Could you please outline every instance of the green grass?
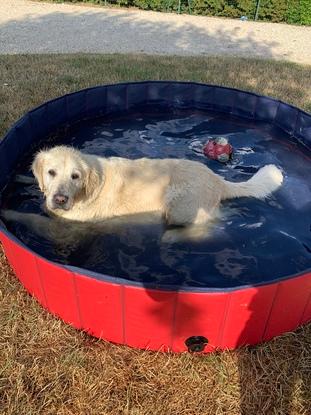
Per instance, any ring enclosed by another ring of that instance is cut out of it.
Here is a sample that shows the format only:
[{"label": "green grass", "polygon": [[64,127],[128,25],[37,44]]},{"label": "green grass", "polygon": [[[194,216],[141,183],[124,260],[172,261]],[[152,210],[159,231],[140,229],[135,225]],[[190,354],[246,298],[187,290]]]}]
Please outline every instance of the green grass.
[{"label": "green grass", "polygon": [[[311,411],[311,324],[262,345],[231,352],[217,353],[204,356],[162,354],[136,350],[99,341],[73,329],[47,313],[27,294],[10,269],[4,255],[0,251],[0,415],[207,415],[309,415]],[[159,79],[193,80],[236,87],[270,95],[306,109],[311,110],[311,67],[268,61],[225,58],[192,58],[102,55],[0,56],[0,133],[4,133],[15,120],[32,107],[54,97],[92,85],[130,80]]]}]

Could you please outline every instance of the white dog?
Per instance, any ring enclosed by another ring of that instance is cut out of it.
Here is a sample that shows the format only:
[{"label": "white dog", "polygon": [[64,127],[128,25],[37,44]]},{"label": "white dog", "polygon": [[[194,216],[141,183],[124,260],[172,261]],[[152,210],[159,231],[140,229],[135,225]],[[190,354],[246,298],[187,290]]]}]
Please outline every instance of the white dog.
[{"label": "white dog", "polygon": [[46,199],[46,207],[51,214],[70,220],[85,222],[89,221],[94,222],[114,217],[133,215],[150,212],[157,212],[161,214],[169,225],[203,225],[213,218],[221,201],[229,198],[246,197],[264,198],[270,194],[282,184],[283,178],[281,171],[275,165],[268,165],[259,170],[250,180],[240,183],[228,182],[201,163],[182,159],[150,159],[144,158],[136,160],[121,158],[102,158],[97,156],[84,154],[73,148],[64,146],[58,146],[51,149],[40,151],[36,156],[32,165],[33,172]]}]

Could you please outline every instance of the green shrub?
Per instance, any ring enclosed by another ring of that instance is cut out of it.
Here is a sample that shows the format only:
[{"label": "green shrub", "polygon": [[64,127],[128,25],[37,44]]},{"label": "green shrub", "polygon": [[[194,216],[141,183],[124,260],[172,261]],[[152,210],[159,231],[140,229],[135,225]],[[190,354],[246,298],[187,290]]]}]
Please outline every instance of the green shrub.
[{"label": "green shrub", "polygon": [[238,18],[242,16],[246,16],[250,19],[253,19],[255,14],[256,4],[256,0],[227,0],[224,9],[223,13],[220,15],[227,17]]},{"label": "green shrub", "polygon": [[309,0],[301,0],[300,3],[300,13],[301,11],[300,23],[306,25],[311,25],[311,1]]},{"label": "green shrub", "polygon": [[[276,22],[283,22],[297,24],[311,25],[311,0],[261,0],[260,5],[258,19],[260,20]],[[257,0],[190,0],[191,13],[199,15],[218,16],[237,18],[245,15],[250,19],[254,19],[256,8]],[[135,6],[142,9],[160,11],[170,11],[174,12],[178,11],[178,0],[85,0],[54,0],[52,1],[61,2],[66,1],[74,3],[81,1],[85,3],[91,3],[100,5],[109,4],[117,4],[121,6]],[[188,12],[188,0],[181,0],[181,12]]]},{"label": "green shrub", "polygon": [[167,0],[133,0],[133,5],[140,8],[145,10],[164,11],[173,11],[175,10],[176,2],[175,0],[171,1]]},{"label": "green shrub", "polygon": [[311,0],[291,0],[289,3],[286,15],[286,21],[289,23],[302,24],[307,25],[311,25]]},{"label": "green shrub", "polygon": [[258,19],[259,18],[261,20],[265,20],[275,22],[282,22],[286,21],[286,14],[288,6],[288,4],[287,6],[288,0],[261,0]]},{"label": "green shrub", "polygon": [[223,12],[225,4],[225,0],[195,0],[191,1],[191,6],[193,13],[203,15],[209,15],[218,16]]},{"label": "green shrub", "polygon": [[291,0],[289,2],[286,14],[286,20],[288,23],[292,23],[297,24],[300,22],[300,15],[301,17],[300,8],[300,0]]}]

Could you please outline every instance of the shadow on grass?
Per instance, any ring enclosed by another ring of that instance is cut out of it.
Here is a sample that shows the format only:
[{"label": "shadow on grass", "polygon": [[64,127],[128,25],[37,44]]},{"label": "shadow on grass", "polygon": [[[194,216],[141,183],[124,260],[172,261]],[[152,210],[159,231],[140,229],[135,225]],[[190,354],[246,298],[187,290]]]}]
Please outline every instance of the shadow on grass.
[{"label": "shadow on grass", "polygon": [[[311,324],[298,329],[295,333],[285,334],[281,337],[277,337],[267,342],[254,347],[242,348],[238,353],[238,364],[240,383],[240,415],[255,415],[259,414],[268,415],[273,414],[278,415],[311,414],[311,372],[310,368],[311,358]],[[239,339],[243,345],[245,334],[254,331],[262,323],[258,321],[258,307],[262,306],[263,296],[255,295],[249,307],[250,316]],[[292,319],[293,314],[301,321],[296,312],[304,311],[306,305],[304,300],[302,303],[297,303],[294,309],[285,302],[280,313],[288,313],[288,318]],[[263,333],[263,338],[271,338],[270,330],[267,324]],[[272,317],[276,318],[274,309]],[[288,323],[283,321],[283,325]],[[306,299],[308,304],[308,295]],[[309,341],[305,342],[308,337]]]}]

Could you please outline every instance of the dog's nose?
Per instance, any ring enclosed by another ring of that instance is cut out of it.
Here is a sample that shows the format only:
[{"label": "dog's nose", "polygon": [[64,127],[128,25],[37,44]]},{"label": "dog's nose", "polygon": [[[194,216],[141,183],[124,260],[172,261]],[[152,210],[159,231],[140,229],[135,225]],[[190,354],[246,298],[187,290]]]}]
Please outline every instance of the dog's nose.
[{"label": "dog's nose", "polygon": [[68,197],[68,196],[60,194],[55,194],[53,198],[54,203],[57,205],[62,206],[66,204],[69,198]]}]

